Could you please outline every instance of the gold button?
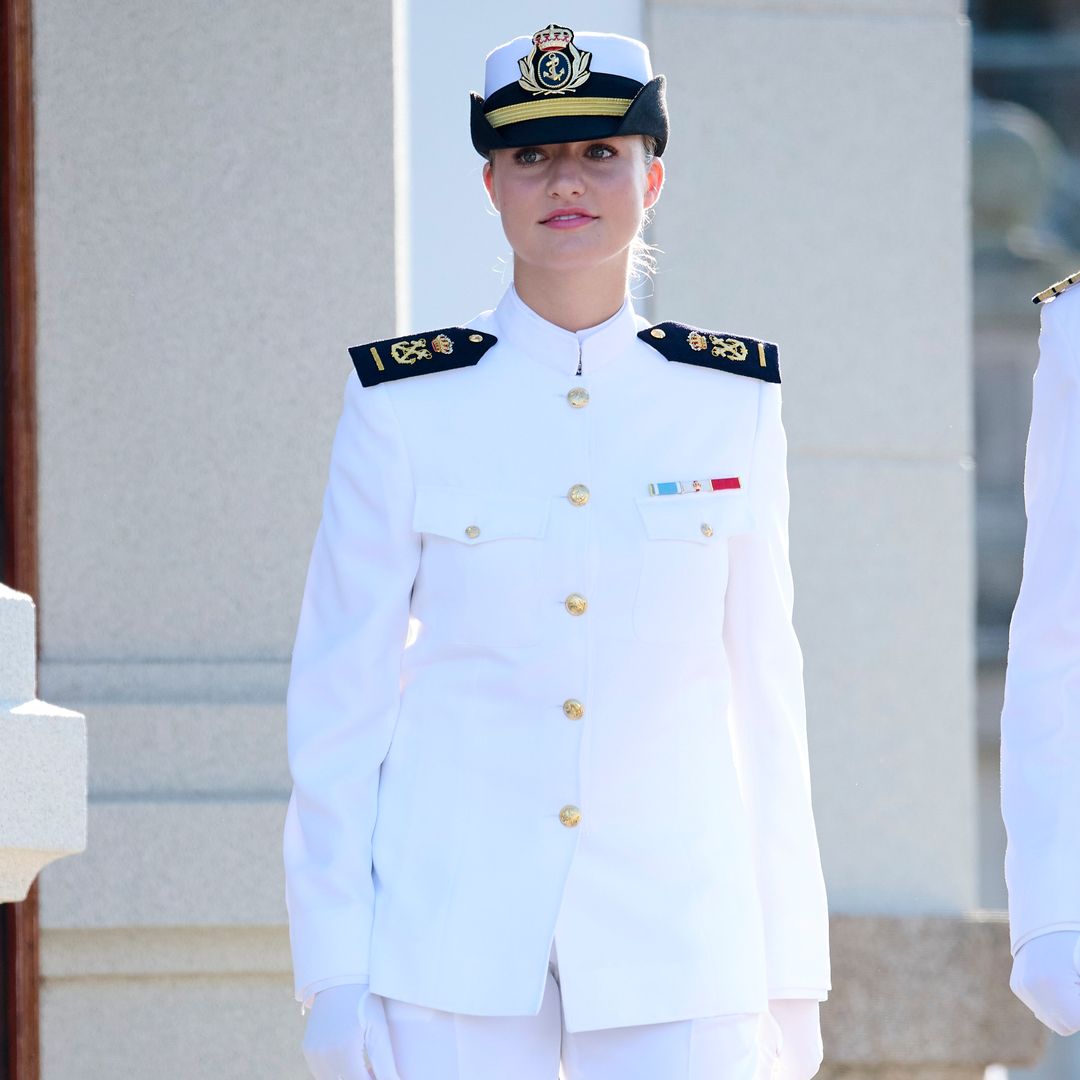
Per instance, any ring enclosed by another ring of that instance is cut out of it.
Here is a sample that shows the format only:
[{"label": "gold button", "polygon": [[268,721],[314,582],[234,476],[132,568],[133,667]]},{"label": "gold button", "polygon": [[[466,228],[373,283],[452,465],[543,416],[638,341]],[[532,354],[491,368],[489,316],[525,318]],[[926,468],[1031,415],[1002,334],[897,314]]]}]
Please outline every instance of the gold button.
[{"label": "gold button", "polygon": [[570,405],[575,408],[581,408],[588,404],[589,400],[589,393],[584,387],[574,387],[567,394],[567,399]]},{"label": "gold button", "polygon": [[474,539],[480,535],[480,530],[478,526],[474,525],[471,525],[466,528],[465,532],[467,537]]},{"label": "gold button", "polygon": [[579,808],[572,805],[566,805],[560,810],[559,815],[560,822],[567,828],[572,828],[577,826],[580,822],[582,816]]},{"label": "gold button", "polygon": [[584,714],[584,707],[581,702],[575,699],[567,699],[562,706],[564,714],[571,720],[578,720],[582,718]]},{"label": "gold button", "polygon": [[713,535],[714,531],[710,524],[704,522],[701,526],[701,531],[704,536],[709,537]]},{"label": "gold button", "polygon": [[575,484],[568,490],[568,497],[572,504],[576,506],[583,506],[589,501],[590,495],[589,489],[584,484]]},{"label": "gold button", "polygon": [[482,343],[484,339],[483,335],[474,333],[469,335],[469,341],[473,343]]},{"label": "gold button", "polygon": [[666,337],[666,334],[664,330],[660,328],[654,328],[650,330],[651,337],[658,339],[662,339]]},{"label": "gold button", "polygon": [[565,601],[565,606],[567,610],[571,615],[578,616],[584,614],[587,608],[587,601],[582,595],[574,593],[568,596]]}]

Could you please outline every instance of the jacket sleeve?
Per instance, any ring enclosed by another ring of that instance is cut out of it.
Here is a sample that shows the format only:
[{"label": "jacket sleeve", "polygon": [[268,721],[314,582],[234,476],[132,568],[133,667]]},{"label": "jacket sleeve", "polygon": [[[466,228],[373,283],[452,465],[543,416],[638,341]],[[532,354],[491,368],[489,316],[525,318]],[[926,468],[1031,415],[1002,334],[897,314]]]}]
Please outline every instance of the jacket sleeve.
[{"label": "jacket sleeve", "polygon": [[1044,308],[1025,471],[1025,500],[1028,520],[1021,587],[1011,622],[1001,734],[1002,810],[1008,837],[1005,865],[1013,952],[1033,937],[1059,929],[1080,929],[1080,712],[1080,293],[1066,293]]},{"label": "jacket sleeve", "polygon": [[333,445],[321,519],[311,555],[293,653],[287,700],[287,744],[293,786],[286,816],[283,843],[287,903],[297,1000],[303,1000],[304,988],[328,979],[366,979],[374,897],[371,854],[381,764],[389,749],[400,702],[400,663],[407,633],[411,589],[419,563],[420,543],[411,526],[413,487],[406,452],[391,401],[384,385],[367,389],[351,374]]},{"label": "jacket sleeve", "polygon": [[731,719],[743,793],[751,822],[766,947],[769,998],[824,998],[830,986],[827,904],[811,801],[801,651],[792,622],[793,585],[788,553],[788,493],[785,434],[782,424],[780,386],[760,383],[757,428],[748,484],[754,523],[753,532],[731,537],[724,637],[731,678]]}]

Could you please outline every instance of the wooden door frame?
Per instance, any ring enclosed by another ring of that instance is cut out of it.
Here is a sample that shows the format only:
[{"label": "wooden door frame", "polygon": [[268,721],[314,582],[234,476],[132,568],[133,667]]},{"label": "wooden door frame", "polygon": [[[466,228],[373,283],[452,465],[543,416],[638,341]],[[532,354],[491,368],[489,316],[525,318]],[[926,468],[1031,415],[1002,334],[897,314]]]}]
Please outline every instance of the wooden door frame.
[{"label": "wooden door frame", "polygon": [[[0,404],[3,445],[0,451],[3,542],[0,578],[10,586],[38,598],[37,487],[35,348],[36,302],[34,231],[34,142],[32,60],[32,0],[5,0],[0,17],[0,196],[0,255],[3,261],[0,277]],[[3,956],[3,1007],[0,1011],[1,1080],[40,1080],[38,919],[37,884],[23,903],[0,905],[0,952]]]}]

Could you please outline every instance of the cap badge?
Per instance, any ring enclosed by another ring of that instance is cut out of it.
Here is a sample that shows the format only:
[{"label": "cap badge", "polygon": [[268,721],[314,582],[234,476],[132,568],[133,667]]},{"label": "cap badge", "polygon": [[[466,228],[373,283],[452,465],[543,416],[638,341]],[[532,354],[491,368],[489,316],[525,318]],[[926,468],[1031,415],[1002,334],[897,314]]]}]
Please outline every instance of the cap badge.
[{"label": "cap badge", "polygon": [[573,43],[574,34],[572,30],[552,23],[532,36],[533,48],[528,56],[520,58],[518,62],[522,76],[518,81],[524,89],[535,95],[554,95],[576,90],[587,81],[591,73],[589,67],[592,54],[576,47]]}]

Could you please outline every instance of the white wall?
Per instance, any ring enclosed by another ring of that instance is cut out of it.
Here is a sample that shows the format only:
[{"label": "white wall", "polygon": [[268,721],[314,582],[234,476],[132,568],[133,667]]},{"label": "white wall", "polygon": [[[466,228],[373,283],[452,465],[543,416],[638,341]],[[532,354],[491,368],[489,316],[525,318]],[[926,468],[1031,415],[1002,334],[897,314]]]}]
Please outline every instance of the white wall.
[{"label": "white wall", "polygon": [[330,445],[351,366],[346,348],[386,332],[394,311],[393,39],[390,0],[255,0],[120,4],[36,0],[34,34],[37,211],[41,693],[86,711],[90,750],[89,844],[85,856],[49,867],[42,886],[42,1080],[95,1080],[118,1077],[302,1077],[300,1012],[292,996],[279,846],[285,806],[284,688],[307,560],[318,521]]},{"label": "white wall", "polygon": [[791,453],[792,557],[796,583],[796,622],[804,646],[815,801],[832,908],[840,912],[957,913],[976,906],[975,775],[968,177],[968,31],[959,0],[882,0],[857,4],[820,0],[654,0],[648,24],[656,69],[668,73],[673,129],[666,190],[656,217],[655,239],[665,251],[656,281],[656,314],[779,341]]}]

